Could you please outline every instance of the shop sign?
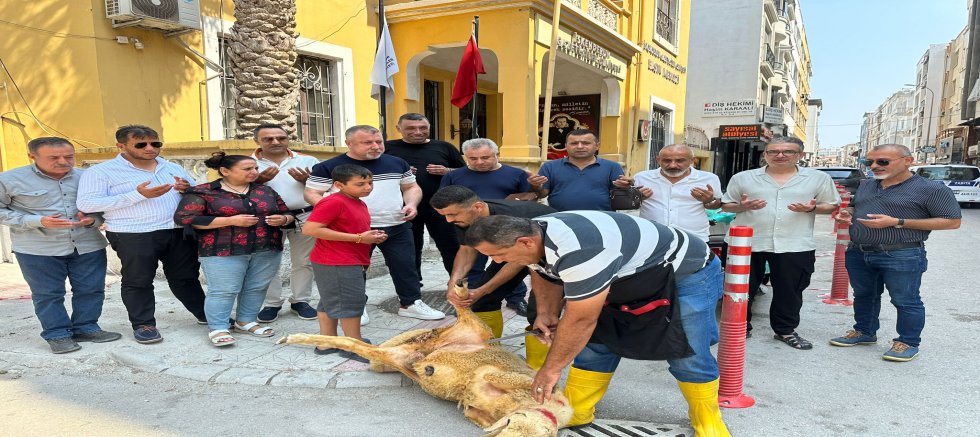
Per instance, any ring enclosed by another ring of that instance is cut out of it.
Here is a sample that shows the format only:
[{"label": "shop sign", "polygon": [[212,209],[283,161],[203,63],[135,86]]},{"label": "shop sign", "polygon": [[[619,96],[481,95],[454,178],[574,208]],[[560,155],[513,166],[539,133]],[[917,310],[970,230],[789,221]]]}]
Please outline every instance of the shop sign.
[{"label": "shop sign", "polygon": [[742,99],[738,100],[711,102],[705,102],[703,108],[703,116],[708,117],[733,116],[756,116],[757,112],[757,104],[755,99]]},{"label": "shop sign", "polygon": [[558,50],[595,68],[615,76],[620,77],[623,72],[623,67],[616,62],[611,52],[598,44],[582,36],[576,32],[572,32],[570,39],[559,38],[556,46]]},{"label": "shop sign", "polygon": [[783,108],[764,106],[762,120],[763,123],[774,124],[784,124],[784,112]]},{"label": "shop sign", "polygon": [[751,125],[723,125],[719,127],[719,138],[726,139],[745,139],[758,140],[763,139],[766,137],[768,129],[765,129],[762,125],[755,124]]},{"label": "shop sign", "polygon": [[[548,159],[557,159],[567,156],[567,152],[565,148],[565,138],[570,131],[577,129],[587,129],[599,134],[600,94],[591,95],[565,96],[553,96],[551,102],[551,113],[549,123],[543,123],[544,105],[544,98],[539,98],[538,125],[549,129],[548,142]],[[539,142],[541,139],[542,129],[539,129]]]}]

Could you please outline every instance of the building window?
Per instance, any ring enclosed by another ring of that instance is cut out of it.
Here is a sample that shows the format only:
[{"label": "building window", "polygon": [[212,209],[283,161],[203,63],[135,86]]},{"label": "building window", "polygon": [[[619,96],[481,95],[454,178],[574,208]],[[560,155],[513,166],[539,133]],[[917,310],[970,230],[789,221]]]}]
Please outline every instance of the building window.
[{"label": "building window", "polygon": [[333,79],[333,65],[330,61],[304,56],[300,56],[297,62],[297,67],[300,74],[300,92],[299,101],[296,113],[297,117],[297,136],[300,141],[307,144],[336,146],[335,111],[335,87]]},{"label": "building window", "polygon": [[678,14],[679,0],[656,0],[657,7],[655,29],[655,39],[667,44],[675,49],[678,43],[677,39],[678,33]]},{"label": "building window", "polygon": [[667,134],[670,121],[670,112],[655,107],[651,115],[650,148],[650,157],[649,161],[651,169],[656,167],[656,157],[661,149],[668,144]]},{"label": "building window", "polygon": [[237,93],[234,83],[234,79],[228,64],[228,47],[226,38],[218,38],[219,58],[219,64],[222,68],[219,79],[221,96],[220,109],[222,120],[223,134],[223,138],[228,139],[234,139],[236,135],[237,123],[237,117],[235,109],[235,102],[237,98]]}]

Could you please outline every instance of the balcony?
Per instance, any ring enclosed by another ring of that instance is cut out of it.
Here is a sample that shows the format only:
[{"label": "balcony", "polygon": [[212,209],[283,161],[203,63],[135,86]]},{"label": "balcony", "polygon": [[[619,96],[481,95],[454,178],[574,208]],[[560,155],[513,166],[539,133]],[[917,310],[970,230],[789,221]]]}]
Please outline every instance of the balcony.
[{"label": "balcony", "polygon": [[764,47],[763,56],[760,63],[760,71],[765,78],[768,79],[772,78],[775,72],[775,67],[777,63],[775,54],[768,42]]},{"label": "balcony", "polygon": [[764,0],[764,10],[767,17],[770,22],[775,21],[778,14],[776,6],[774,0]]},{"label": "balcony", "polygon": [[789,26],[788,19],[780,15],[777,20],[773,24],[774,42],[778,45],[782,41],[788,38],[789,34]]}]

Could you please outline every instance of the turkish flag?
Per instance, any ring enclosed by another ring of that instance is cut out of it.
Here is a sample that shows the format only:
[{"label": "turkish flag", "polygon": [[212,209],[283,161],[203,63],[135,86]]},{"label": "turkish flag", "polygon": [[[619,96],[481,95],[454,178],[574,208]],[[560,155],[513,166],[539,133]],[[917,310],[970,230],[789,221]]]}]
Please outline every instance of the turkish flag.
[{"label": "turkish flag", "polygon": [[475,36],[472,35],[465,49],[458,69],[451,97],[451,102],[454,106],[462,108],[470,102],[477,90],[477,74],[486,74]]}]

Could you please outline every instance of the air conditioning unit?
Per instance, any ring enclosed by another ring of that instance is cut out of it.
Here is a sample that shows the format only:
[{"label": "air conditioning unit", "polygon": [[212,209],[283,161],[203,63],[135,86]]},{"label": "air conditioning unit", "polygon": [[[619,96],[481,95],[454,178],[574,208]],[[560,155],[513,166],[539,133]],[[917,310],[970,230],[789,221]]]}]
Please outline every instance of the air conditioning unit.
[{"label": "air conditioning unit", "polygon": [[113,20],[115,26],[134,26],[171,31],[178,31],[190,29],[201,29],[201,15],[200,0],[105,0],[106,17]]}]

